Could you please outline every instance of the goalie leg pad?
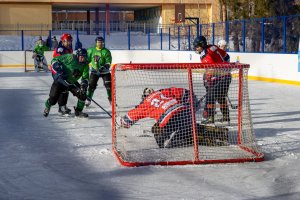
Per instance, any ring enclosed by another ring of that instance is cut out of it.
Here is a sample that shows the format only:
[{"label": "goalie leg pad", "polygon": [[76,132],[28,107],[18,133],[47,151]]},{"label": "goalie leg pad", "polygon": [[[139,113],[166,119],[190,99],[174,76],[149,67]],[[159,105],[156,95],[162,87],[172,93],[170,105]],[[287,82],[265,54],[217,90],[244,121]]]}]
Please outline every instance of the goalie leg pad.
[{"label": "goalie leg pad", "polygon": [[224,127],[216,127],[203,125],[197,124],[198,141],[199,145],[210,146],[224,146],[229,144],[228,131],[229,133],[228,128]]}]

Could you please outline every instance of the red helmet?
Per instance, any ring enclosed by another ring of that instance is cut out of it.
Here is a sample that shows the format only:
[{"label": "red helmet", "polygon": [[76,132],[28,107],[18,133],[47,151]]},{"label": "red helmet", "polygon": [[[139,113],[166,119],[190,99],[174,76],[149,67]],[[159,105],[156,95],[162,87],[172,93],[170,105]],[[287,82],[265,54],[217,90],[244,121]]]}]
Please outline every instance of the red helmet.
[{"label": "red helmet", "polygon": [[61,38],[61,41],[67,40],[68,41],[72,41],[72,36],[69,34],[65,33],[61,36],[60,40]]}]

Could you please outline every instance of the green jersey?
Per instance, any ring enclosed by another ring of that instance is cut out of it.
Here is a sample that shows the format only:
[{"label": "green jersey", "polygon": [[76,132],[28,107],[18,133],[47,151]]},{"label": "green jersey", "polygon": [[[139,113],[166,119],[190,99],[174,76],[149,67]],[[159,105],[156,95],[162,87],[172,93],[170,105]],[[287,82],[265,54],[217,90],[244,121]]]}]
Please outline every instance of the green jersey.
[{"label": "green jersey", "polygon": [[35,46],[34,51],[35,53],[36,51],[36,54],[43,56],[45,51],[48,51],[49,49],[46,45],[40,44],[39,44]]},{"label": "green jersey", "polygon": [[112,62],[112,59],[111,52],[106,48],[99,49],[95,47],[92,47],[88,48],[88,60],[92,67],[92,70],[98,71],[106,73],[109,73],[109,69],[103,71],[103,69],[105,65],[109,65],[110,66]]},{"label": "green jersey", "polygon": [[[87,63],[79,63],[78,60],[77,56],[73,54],[64,54],[64,55],[56,57],[53,58],[51,62],[52,66],[52,71],[55,75],[57,73],[61,73],[63,77],[63,79],[67,81],[68,83],[72,84],[76,83],[79,79],[81,76],[82,80],[87,79],[88,81],[89,77],[89,67]],[[58,62],[59,66],[62,68],[56,69],[58,65],[54,65],[55,62]]]}]

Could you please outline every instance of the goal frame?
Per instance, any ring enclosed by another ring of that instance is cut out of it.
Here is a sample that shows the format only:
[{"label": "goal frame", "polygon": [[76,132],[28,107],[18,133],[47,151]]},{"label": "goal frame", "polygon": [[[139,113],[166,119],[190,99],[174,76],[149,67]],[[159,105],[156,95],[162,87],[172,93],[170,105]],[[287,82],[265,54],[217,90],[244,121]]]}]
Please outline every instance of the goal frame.
[{"label": "goal frame", "polygon": [[[24,53],[24,72],[33,72],[34,70],[34,64],[29,64],[29,59],[27,55],[28,52],[32,52],[33,54],[33,50],[25,50]],[[33,60],[32,57],[31,59]]]},{"label": "goal frame", "polygon": [[[175,165],[198,164],[226,163],[254,162],[259,162],[264,160],[264,155],[261,151],[256,151],[242,144],[242,133],[243,129],[242,125],[243,97],[243,86],[245,77],[243,69],[250,69],[250,64],[234,63],[218,64],[219,68],[220,66],[224,69],[238,69],[238,81],[237,120],[238,127],[237,128],[238,137],[237,138],[238,142],[237,146],[243,151],[246,151],[254,156],[251,158],[245,158],[215,159],[206,159],[204,160],[199,158],[199,153],[200,153],[197,141],[196,125],[195,112],[193,112],[193,107],[191,106],[192,111],[193,139],[194,137],[194,158],[189,160],[170,161],[146,162],[133,162],[123,159],[117,150],[115,141],[116,135],[116,131],[118,126],[116,108],[117,103],[116,100],[116,71],[137,70],[157,70],[166,69],[187,70],[188,74],[190,96],[193,94],[193,83],[192,70],[198,69],[202,70],[214,68],[215,64],[189,63],[129,63],[127,64],[115,64],[112,68],[112,136],[112,148],[115,155],[121,165],[131,167],[151,165]],[[193,104],[192,99],[191,100],[191,105]],[[250,117],[251,119],[251,112]]]}]

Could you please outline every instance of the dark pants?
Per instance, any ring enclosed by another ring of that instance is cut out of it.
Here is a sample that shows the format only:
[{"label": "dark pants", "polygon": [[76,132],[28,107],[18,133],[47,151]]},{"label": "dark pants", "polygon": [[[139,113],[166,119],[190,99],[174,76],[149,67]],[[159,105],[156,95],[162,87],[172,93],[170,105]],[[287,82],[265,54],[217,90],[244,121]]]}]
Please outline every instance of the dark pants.
[{"label": "dark pants", "polygon": [[[54,81],[51,87],[49,95],[49,99],[48,99],[50,106],[52,106],[56,104],[60,99],[62,94],[64,94],[66,92],[70,91],[72,92],[74,96],[76,96],[76,92],[75,92],[80,85],[78,83],[78,86],[72,86],[68,88],[58,82]],[[82,97],[78,97],[78,98],[80,101],[84,101],[86,100],[86,96],[83,95]]]},{"label": "dark pants", "polygon": [[[192,141],[192,124],[191,111],[188,109],[174,115],[163,128],[159,128],[158,124],[157,123],[152,127],[152,131],[156,140],[157,143],[160,148],[164,148],[166,143],[165,142],[171,138],[169,137],[172,137],[167,146],[168,148],[175,147],[180,147],[188,145],[190,145]],[[176,133],[172,136],[172,133]]]},{"label": "dark pants", "polygon": [[[56,101],[55,100],[55,104],[57,102],[59,106],[64,106],[66,105],[68,100],[69,94],[68,88],[67,88],[64,86],[63,85],[59,86],[53,86],[53,84],[55,85],[59,84],[54,82],[52,85],[51,89],[52,91],[52,87],[59,87],[58,91],[59,95]],[[53,90],[55,93],[57,89],[53,89]],[[51,90],[50,93],[51,95]]]},{"label": "dark pants", "polygon": [[217,101],[220,105],[220,109],[222,113],[224,118],[229,118],[229,112],[227,100],[228,92],[231,81],[231,75],[227,75],[220,78],[221,79],[216,79],[213,84],[209,85],[205,85],[206,89],[206,101],[205,110],[207,113],[207,117],[214,117],[215,109],[215,105]]},{"label": "dark pants", "polygon": [[109,73],[105,74],[101,74],[99,75],[95,73],[92,72],[90,76],[89,84],[89,88],[88,90],[90,94],[89,97],[93,97],[92,96],[97,86],[97,83],[100,77],[102,77],[103,81],[103,85],[104,85],[107,91],[107,94],[110,101],[111,99],[111,74]]}]

